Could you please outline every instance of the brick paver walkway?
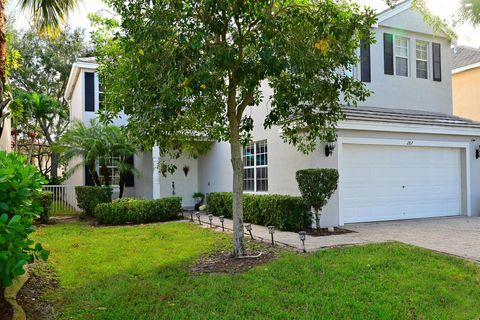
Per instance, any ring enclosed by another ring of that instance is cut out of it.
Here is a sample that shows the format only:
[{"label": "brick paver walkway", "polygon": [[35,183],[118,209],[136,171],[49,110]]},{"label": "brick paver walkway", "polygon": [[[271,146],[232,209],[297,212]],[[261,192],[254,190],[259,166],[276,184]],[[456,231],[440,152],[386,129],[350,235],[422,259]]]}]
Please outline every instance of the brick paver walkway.
[{"label": "brick paver walkway", "polygon": [[[384,222],[353,224],[346,225],[345,228],[356,232],[347,234],[319,237],[306,236],[305,247],[308,252],[330,247],[394,241],[398,241],[453,255],[480,262],[480,217],[448,217],[446,218],[438,218]],[[297,233],[275,230],[274,239],[277,243],[301,250],[301,242]],[[255,239],[270,242],[268,227],[253,225],[252,232]],[[200,219],[204,227],[209,227],[209,220],[207,214],[202,213]],[[219,217],[213,217],[212,223],[216,231],[221,231]],[[225,219],[224,225],[227,232],[232,230],[232,220]],[[194,222],[198,223],[197,219],[194,214]],[[189,217],[188,212],[184,216]]]}]

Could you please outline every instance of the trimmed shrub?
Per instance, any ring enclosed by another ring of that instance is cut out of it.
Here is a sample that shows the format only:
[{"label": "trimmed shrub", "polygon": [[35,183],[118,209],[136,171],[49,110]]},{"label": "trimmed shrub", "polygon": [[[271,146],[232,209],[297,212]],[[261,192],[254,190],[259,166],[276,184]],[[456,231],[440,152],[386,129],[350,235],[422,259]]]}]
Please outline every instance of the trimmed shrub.
[{"label": "trimmed shrub", "polygon": [[33,261],[38,258],[46,259],[49,253],[43,249],[41,245],[28,238],[30,233],[34,231],[32,227],[32,221],[41,213],[41,208],[38,203],[37,198],[41,190],[41,184],[45,182],[37,168],[31,165],[26,165],[26,158],[17,154],[0,151],[0,292],[3,286],[10,286],[15,278],[25,272],[23,268],[24,265]]},{"label": "trimmed shrub", "polygon": [[143,223],[169,221],[178,219],[181,208],[181,197],[169,197],[156,200],[147,200],[128,198],[124,198],[115,200],[110,203],[106,203],[98,204],[95,210],[95,216],[100,224],[116,225],[130,223]]},{"label": "trimmed shrub", "polygon": [[103,203],[108,203],[112,201],[111,197],[113,191],[111,187],[107,186],[76,186],[75,189],[77,204],[78,207],[83,210],[83,214],[90,217],[95,217],[95,208],[98,204]]},{"label": "trimmed shrub", "polygon": [[53,200],[53,193],[49,191],[41,191],[38,196],[38,201],[42,209],[40,214],[39,217],[40,222],[43,223],[47,224],[49,221],[49,216],[50,208],[52,204]]},{"label": "trimmed shrub", "polygon": [[330,198],[337,188],[339,177],[338,171],[335,169],[329,169],[324,168],[320,169],[307,169],[296,171],[296,177],[301,194],[307,204],[314,209],[315,220],[317,229],[320,229],[320,213],[322,209],[327,203]]},{"label": "trimmed shrub", "polygon": [[[277,229],[287,231],[300,231],[311,225],[311,213],[308,206],[301,197],[290,196],[286,195],[260,195],[244,194],[244,220],[247,222],[265,226],[274,225]],[[207,206],[209,213],[219,216],[222,215],[228,218],[232,218],[232,193],[226,192],[220,192],[218,193],[211,193],[207,194]]]}]

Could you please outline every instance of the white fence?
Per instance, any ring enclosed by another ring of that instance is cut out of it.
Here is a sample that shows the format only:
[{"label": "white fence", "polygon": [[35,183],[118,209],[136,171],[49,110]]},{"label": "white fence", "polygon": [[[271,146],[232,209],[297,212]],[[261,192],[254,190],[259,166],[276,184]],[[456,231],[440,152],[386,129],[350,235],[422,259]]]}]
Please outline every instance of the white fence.
[{"label": "white fence", "polygon": [[79,209],[77,204],[74,186],[70,185],[43,185],[43,190],[52,192],[53,196],[53,202],[50,211],[53,215],[65,215],[74,214],[78,213]]}]

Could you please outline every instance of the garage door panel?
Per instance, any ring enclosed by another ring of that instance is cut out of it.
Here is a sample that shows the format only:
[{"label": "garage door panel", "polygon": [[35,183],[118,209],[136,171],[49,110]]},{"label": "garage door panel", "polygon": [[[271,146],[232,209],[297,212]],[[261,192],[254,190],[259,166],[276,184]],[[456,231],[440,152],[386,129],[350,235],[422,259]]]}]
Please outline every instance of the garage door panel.
[{"label": "garage door panel", "polygon": [[344,153],[342,172],[342,193],[344,222],[355,222],[405,219],[455,215],[460,214],[461,200],[461,190],[460,149],[456,148],[415,147],[399,146],[364,145],[344,145]]}]

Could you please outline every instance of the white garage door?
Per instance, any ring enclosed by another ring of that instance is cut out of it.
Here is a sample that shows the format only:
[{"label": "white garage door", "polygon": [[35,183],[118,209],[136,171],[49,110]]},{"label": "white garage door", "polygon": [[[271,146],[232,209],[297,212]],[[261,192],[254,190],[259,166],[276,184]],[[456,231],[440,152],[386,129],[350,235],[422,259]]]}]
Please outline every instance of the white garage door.
[{"label": "white garage door", "polygon": [[461,211],[461,156],[460,149],[456,148],[419,147],[348,144],[344,146],[342,173],[342,191],[343,215],[345,223],[390,220],[459,215]]}]

